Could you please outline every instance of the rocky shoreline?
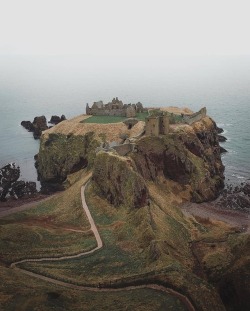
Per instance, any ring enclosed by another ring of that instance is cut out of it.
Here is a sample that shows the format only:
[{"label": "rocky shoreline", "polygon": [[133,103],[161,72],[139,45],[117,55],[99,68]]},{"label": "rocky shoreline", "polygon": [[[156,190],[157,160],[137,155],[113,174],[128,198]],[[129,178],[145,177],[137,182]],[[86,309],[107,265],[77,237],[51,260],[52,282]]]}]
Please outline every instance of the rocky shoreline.
[{"label": "rocky shoreline", "polygon": [[[45,116],[44,115],[42,116],[38,116],[34,118],[33,122],[29,121],[23,121],[22,120],[21,125],[30,132],[33,132],[33,135],[34,139],[38,139],[41,137],[42,131],[47,130],[45,129],[51,128],[47,125],[47,121]],[[66,120],[65,114],[60,117],[56,115],[53,115],[48,123],[55,125],[65,120]]]}]

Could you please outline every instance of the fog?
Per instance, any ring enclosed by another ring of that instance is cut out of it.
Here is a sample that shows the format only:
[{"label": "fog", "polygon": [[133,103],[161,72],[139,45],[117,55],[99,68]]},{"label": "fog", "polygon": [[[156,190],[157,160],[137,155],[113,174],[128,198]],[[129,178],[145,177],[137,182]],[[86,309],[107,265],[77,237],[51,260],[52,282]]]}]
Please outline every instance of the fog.
[{"label": "fog", "polygon": [[93,55],[135,55],[139,56],[181,55],[242,54],[250,54],[250,41],[247,40],[250,22],[249,18],[248,1],[239,0],[235,1],[225,0],[182,0],[166,1],[156,0],[152,1],[142,0],[92,0],[88,1],[84,0],[2,0],[1,4],[0,17],[0,54],[50,54],[61,55],[70,54]]}]

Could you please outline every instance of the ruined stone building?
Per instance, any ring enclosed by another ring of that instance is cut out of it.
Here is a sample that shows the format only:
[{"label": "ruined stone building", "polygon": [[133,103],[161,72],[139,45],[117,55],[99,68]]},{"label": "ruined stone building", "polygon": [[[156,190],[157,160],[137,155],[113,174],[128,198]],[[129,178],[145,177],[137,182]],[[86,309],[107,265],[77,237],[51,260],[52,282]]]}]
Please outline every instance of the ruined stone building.
[{"label": "ruined stone building", "polygon": [[145,134],[150,136],[154,136],[165,135],[169,133],[169,117],[166,115],[160,115],[156,116],[150,116],[145,119]]},{"label": "ruined stone building", "polygon": [[143,112],[143,107],[141,103],[139,102],[136,104],[123,104],[123,102],[116,97],[110,102],[106,104],[103,103],[103,101],[94,102],[91,109],[87,103],[86,108],[86,114],[89,115],[112,116],[119,116],[124,117],[131,118],[135,117],[137,112]]},{"label": "ruined stone building", "polygon": [[159,110],[153,111],[152,114],[145,119],[145,134],[150,136],[154,136],[165,135],[169,133],[170,129],[170,124],[187,124],[191,125],[195,122],[199,121],[206,116],[206,107],[204,107],[197,112],[192,114],[187,115],[181,114],[176,114],[167,112],[163,112]]}]

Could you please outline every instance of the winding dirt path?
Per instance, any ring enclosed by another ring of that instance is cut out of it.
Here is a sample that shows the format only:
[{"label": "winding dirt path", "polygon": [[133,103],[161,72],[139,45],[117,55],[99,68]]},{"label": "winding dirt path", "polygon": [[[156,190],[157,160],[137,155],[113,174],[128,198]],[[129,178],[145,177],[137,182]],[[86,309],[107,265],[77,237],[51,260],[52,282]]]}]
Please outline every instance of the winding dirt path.
[{"label": "winding dirt path", "polygon": [[[61,260],[78,258],[84,256],[91,254],[95,252],[103,247],[103,242],[101,238],[91,214],[88,207],[86,203],[85,194],[85,190],[89,182],[89,180],[85,185],[81,187],[81,193],[82,205],[91,226],[90,231],[91,229],[96,239],[97,245],[95,248],[91,250],[86,252],[82,252],[76,255],[72,255],[59,257],[55,258],[51,257],[47,257],[38,259],[26,259],[15,262],[10,265],[10,267],[32,277],[35,277],[41,280],[49,282],[53,284],[76,290],[84,291],[105,292],[118,292],[126,290],[126,291],[138,289],[144,289],[146,288],[161,291],[176,297],[186,306],[189,311],[195,311],[195,308],[187,297],[172,289],[161,286],[156,284],[152,284],[133,286],[125,286],[121,288],[97,287],[91,287],[78,285],[69,283],[52,278],[39,274],[17,267],[18,264],[30,262],[56,261],[61,261]],[[10,213],[1,213],[0,218],[19,211],[27,209],[23,207],[19,207],[12,211],[4,211]],[[30,206],[26,208],[33,207]]]}]

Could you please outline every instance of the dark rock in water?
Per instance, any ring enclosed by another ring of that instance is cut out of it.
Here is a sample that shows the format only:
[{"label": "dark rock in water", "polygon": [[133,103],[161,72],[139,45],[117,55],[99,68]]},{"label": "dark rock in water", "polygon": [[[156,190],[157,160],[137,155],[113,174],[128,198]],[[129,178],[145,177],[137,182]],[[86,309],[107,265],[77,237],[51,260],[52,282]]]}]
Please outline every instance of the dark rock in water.
[{"label": "dark rock in water", "polygon": [[236,202],[240,208],[250,208],[250,199],[247,197],[243,195],[239,195],[241,194],[237,195],[235,199],[236,201]]},{"label": "dark rock in water", "polygon": [[216,126],[217,133],[220,134],[224,132],[225,131],[221,128]]},{"label": "dark rock in water", "polygon": [[48,129],[46,118],[45,116],[38,116],[40,117],[35,117],[33,123],[34,128],[33,135],[35,139],[39,139],[41,135],[44,130]]},{"label": "dark rock in water", "polygon": [[224,153],[228,152],[226,149],[220,146],[220,153]]},{"label": "dark rock in water", "polygon": [[224,142],[228,139],[222,135],[218,135],[218,138],[219,142]]},{"label": "dark rock in water", "polygon": [[250,183],[249,185],[248,183],[244,185],[242,189],[244,194],[250,197]]},{"label": "dark rock in water", "polygon": [[21,124],[24,128],[31,132],[35,131],[34,130],[34,127],[32,123],[30,122],[32,121],[22,121]]},{"label": "dark rock in water", "polygon": [[20,168],[14,163],[10,163],[0,169],[0,200],[5,202],[7,194],[12,190],[12,184],[17,181],[20,176]]},{"label": "dark rock in water", "polygon": [[37,192],[36,187],[36,183],[34,182],[30,182],[18,181],[18,180],[20,176],[20,168],[15,163],[11,163],[7,165],[0,169],[0,200],[2,201],[6,201],[6,197],[11,196],[17,198],[15,199],[20,198],[24,196],[29,196],[33,195]]},{"label": "dark rock in water", "polygon": [[240,208],[243,209],[249,209],[250,207],[250,184],[246,184],[242,183],[240,185],[233,187],[235,186],[229,185],[227,190],[226,188],[222,193],[222,195],[218,201],[218,205],[222,207],[224,207],[236,209]]},{"label": "dark rock in water", "polygon": [[28,131],[33,132],[33,135],[35,139],[39,139],[41,135],[44,130],[48,129],[46,118],[45,116],[39,116],[34,118],[33,123],[32,123],[29,121],[22,121],[21,124],[24,128],[25,127]]},{"label": "dark rock in water", "polygon": [[12,185],[12,189],[10,194],[17,197],[17,198],[21,198],[24,196],[31,196],[37,193],[36,184],[35,182],[34,182],[17,181]]},{"label": "dark rock in water", "polygon": [[66,119],[65,115],[63,115],[60,117],[56,115],[52,115],[54,116],[51,116],[51,118],[49,122],[49,123],[56,124],[57,124],[65,120],[66,120]]}]

